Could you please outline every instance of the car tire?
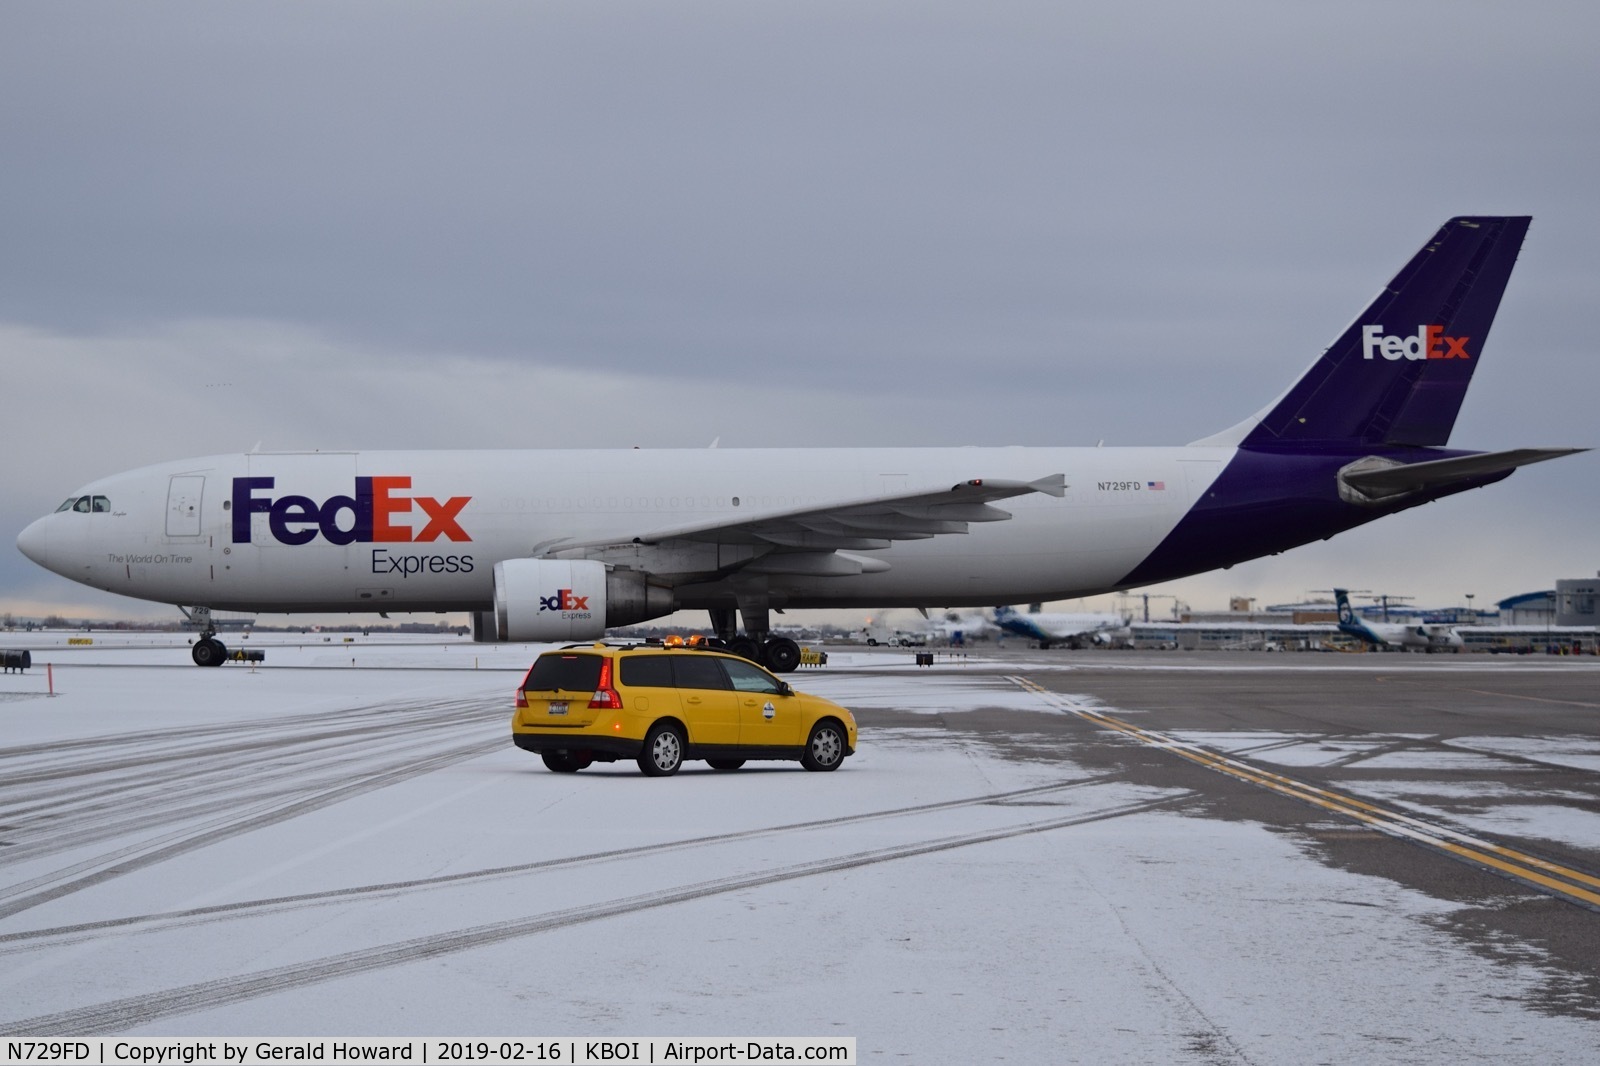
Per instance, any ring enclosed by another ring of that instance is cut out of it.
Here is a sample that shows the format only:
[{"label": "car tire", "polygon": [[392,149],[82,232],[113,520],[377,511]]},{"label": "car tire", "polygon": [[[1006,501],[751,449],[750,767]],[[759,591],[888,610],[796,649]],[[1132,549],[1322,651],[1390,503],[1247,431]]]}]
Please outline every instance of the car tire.
[{"label": "car tire", "polygon": [[746,760],[739,758],[715,758],[706,760],[713,769],[720,771],[732,771],[741,768],[744,764]]},{"label": "car tire", "polygon": [[646,776],[661,777],[670,776],[676,773],[683,763],[686,744],[684,736],[679,728],[669,723],[657,723],[651,727],[645,738],[643,748],[636,761],[640,769]]},{"label": "car tire", "polygon": [[191,656],[196,666],[220,666],[227,656],[226,647],[221,642],[211,638],[204,638],[196,641],[192,648]]},{"label": "car tire", "polygon": [[574,773],[586,768],[593,763],[592,756],[585,752],[575,752],[564,750],[542,752],[541,756],[546,767],[553,772],[562,773]]},{"label": "car tire", "polygon": [[817,772],[830,772],[842,765],[846,749],[846,735],[844,727],[835,719],[823,719],[814,726],[806,742],[801,761],[806,770]]},{"label": "car tire", "polygon": [[767,641],[763,651],[763,657],[768,668],[775,673],[790,673],[798,667],[801,657],[801,649],[794,640],[784,637],[776,637]]}]

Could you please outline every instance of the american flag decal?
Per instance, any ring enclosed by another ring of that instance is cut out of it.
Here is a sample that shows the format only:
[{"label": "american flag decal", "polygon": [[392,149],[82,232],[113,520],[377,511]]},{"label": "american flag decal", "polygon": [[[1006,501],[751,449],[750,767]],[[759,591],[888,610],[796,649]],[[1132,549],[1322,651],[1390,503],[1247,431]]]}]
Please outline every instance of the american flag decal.
[{"label": "american flag decal", "polygon": [[1164,490],[1165,486],[1164,481],[1151,481],[1147,483],[1147,488],[1151,490]]}]

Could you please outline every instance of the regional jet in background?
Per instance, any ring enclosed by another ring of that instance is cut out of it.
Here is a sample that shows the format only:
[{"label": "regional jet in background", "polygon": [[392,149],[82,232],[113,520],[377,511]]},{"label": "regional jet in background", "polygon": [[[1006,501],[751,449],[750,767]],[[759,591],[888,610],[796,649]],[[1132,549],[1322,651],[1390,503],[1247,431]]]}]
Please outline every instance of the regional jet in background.
[{"label": "regional jet in background", "polygon": [[1357,615],[1349,601],[1347,589],[1334,588],[1338,612],[1338,630],[1376,647],[1402,648],[1406,650],[1421,649],[1425,651],[1458,650],[1465,646],[1463,639],[1454,626],[1442,624],[1404,624],[1371,622]]},{"label": "regional jet in background", "polygon": [[[1529,224],[1528,217],[1455,217],[1441,227],[1287,391],[1252,418],[1185,447],[330,452],[220,455],[162,464],[92,482],[20,533],[18,547],[30,560],[96,589],[192,608],[265,612],[471,611],[482,641],[572,641],[688,608],[708,610],[713,630],[735,650],[782,672],[799,662],[795,641],[771,634],[770,611],[793,608],[974,607],[1068,599],[1131,589],[1274,554],[1442,497],[1502,480],[1518,467],[1583,449],[1545,448],[1482,453],[1444,449]],[[226,651],[209,628],[192,647],[196,664],[217,665]]]},{"label": "regional jet in background", "polygon": [[1056,644],[1065,644],[1076,649],[1087,643],[1106,643],[1113,639],[1131,636],[1128,619],[1121,615],[1108,613],[1081,613],[1019,612],[1010,606],[995,608],[993,614],[995,625],[1005,632],[1022,636],[1037,642],[1041,649],[1047,649]]}]

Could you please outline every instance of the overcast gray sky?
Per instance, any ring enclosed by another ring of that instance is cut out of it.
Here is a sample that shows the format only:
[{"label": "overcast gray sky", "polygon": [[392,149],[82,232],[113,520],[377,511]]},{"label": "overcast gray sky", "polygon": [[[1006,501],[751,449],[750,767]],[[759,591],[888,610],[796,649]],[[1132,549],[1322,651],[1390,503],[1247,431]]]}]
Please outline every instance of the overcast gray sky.
[{"label": "overcast gray sky", "polygon": [[[35,567],[14,550],[15,533],[86,480],[153,461],[249,448],[684,446],[1035,444],[1181,444],[1232,424],[1280,393],[1445,218],[1460,213],[1530,213],[1536,218],[1451,444],[1473,448],[1600,443],[1593,314],[1600,287],[1600,8],[1581,2],[845,3],[12,3],[0,7],[0,611],[169,616],[172,611],[87,591]],[[1508,482],[1385,520],[1313,547],[1165,587],[1204,607],[1238,593],[1277,603],[1337,583],[1478,605],[1600,570],[1600,458],[1590,453],[1518,472]]]}]

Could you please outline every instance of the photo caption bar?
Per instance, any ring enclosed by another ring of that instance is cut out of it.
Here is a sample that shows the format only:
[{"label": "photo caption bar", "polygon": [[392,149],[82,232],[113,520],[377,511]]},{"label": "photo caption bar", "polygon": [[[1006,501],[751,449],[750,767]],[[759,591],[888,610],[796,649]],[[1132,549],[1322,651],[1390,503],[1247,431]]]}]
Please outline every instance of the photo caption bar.
[{"label": "photo caption bar", "polygon": [[774,1062],[856,1064],[856,1038],[632,1038],[628,1039],[511,1037],[507,1038],[309,1038],[159,1038],[26,1040],[6,1039],[3,1064],[43,1063],[100,1066],[258,1066],[270,1063],[405,1063],[428,1066],[560,1063],[564,1066],[655,1066],[661,1064],[754,1063]]}]

